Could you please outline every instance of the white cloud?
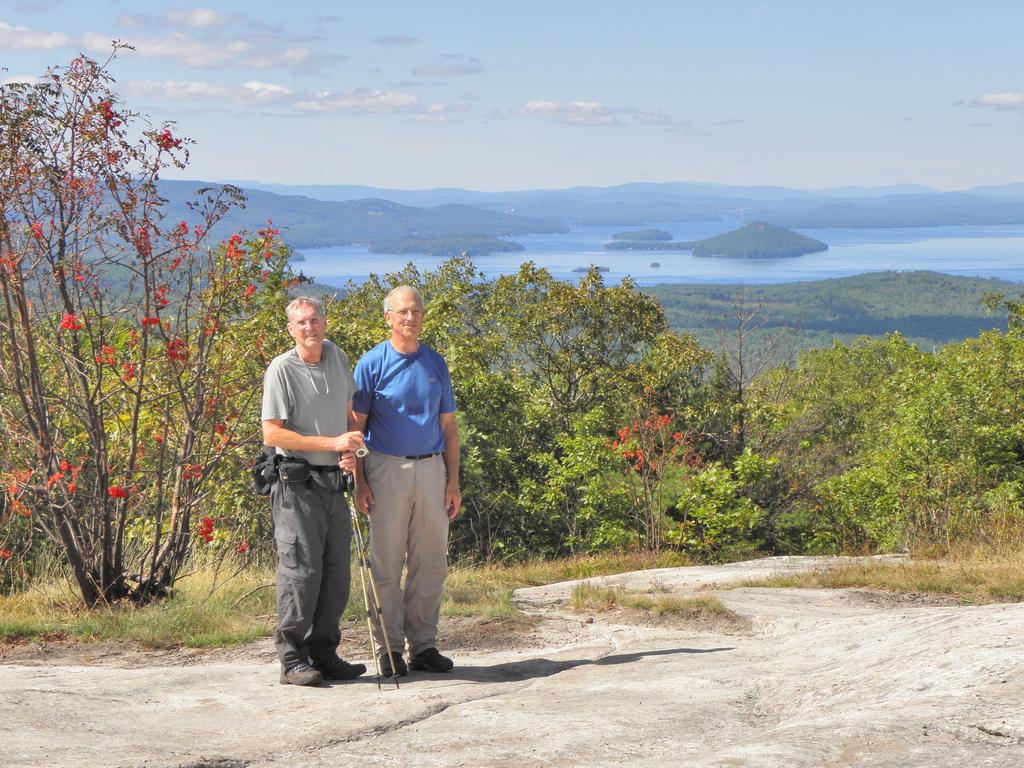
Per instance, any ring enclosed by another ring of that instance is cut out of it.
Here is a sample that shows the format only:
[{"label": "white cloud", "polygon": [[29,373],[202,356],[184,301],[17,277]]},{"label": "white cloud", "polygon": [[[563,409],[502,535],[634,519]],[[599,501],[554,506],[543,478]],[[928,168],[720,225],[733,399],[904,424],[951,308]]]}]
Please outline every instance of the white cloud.
[{"label": "white cloud", "polygon": [[292,91],[286,87],[280,85],[255,81],[251,81],[244,84],[242,88],[242,100],[247,103],[272,104],[285,103],[290,101],[294,95]]},{"label": "white cloud", "polygon": [[694,136],[707,136],[712,135],[710,132],[700,127],[692,121],[686,120],[677,120],[666,126],[666,132]]},{"label": "white cloud", "polygon": [[619,107],[607,106],[595,101],[581,101],[559,102],[548,100],[533,100],[512,112],[521,117],[536,117],[545,118],[567,125],[590,127],[606,127],[627,125],[619,116],[631,116],[634,123],[640,125],[664,128],[666,132],[679,133],[691,135],[708,135],[706,130],[690,120],[682,120],[660,111],[643,111],[631,106]]},{"label": "white cloud", "polygon": [[373,39],[374,43],[384,46],[410,46],[419,42],[418,38],[399,34],[391,34],[378,37]]},{"label": "white cloud", "polygon": [[460,118],[456,117],[454,113],[461,113],[466,111],[466,105],[447,105],[440,103],[435,103],[430,105],[419,114],[413,118],[413,122],[424,123],[458,123],[462,122]]},{"label": "white cloud", "polygon": [[0,21],[0,49],[19,50],[48,51],[67,46],[71,43],[71,38],[63,33],[35,30],[19,26],[12,26]]},{"label": "white cloud", "polygon": [[1016,93],[1004,92],[983,95],[975,99],[970,103],[974,106],[985,107],[990,107],[1000,109],[1015,109],[1024,108],[1024,93]]},{"label": "white cloud", "polygon": [[461,122],[457,116],[470,108],[464,104],[449,105],[441,103],[421,104],[415,95],[398,91],[357,88],[335,92],[297,92],[281,84],[253,80],[240,85],[222,85],[204,81],[174,80],[157,81],[131,81],[122,86],[126,95],[144,98],[213,103],[220,107],[276,107],[279,114],[325,115],[330,114],[373,115],[407,114],[413,122],[434,123],[450,123]]},{"label": "white cloud", "polygon": [[280,50],[268,50],[261,46],[257,51],[243,58],[239,63],[245,66],[264,68],[270,68],[281,66],[292,68],[301,67],[312,62],[314,55],[312,50],[302,47],[291,47]]},{"label": "white cloud", "polygon": [[172,100],[227,100],[232,89],[226,87],[204,82],[171,80],[163,81],[134,81],[127,83],[124,87],[125,92],[133,96],[148,97],[154,97]]},{"label": "white cloud", "polygon": [[563,103],[545,100],[532,100],[517,110],[517,114],[526,117],[541,117],[548,118],[567,125],[584,126],[618,126],[623,124],[614,114],[623,110],[614,110],[597,102],[587,101],[574,101]]},{"label": "white cloud", "polygon": [[678,122],[665,113],[660,112],[637,112],[634,116],[634,120],[639,123],[644,125],[663,126],[670,126]]},{"label": "white cloud", "polygon": [[[318,62],[318,57],[311,49],[301,46],[289,45],[280,41],[255,38],[209,36],[204,38],[195,38],[181,32],[174,32],[166,36],[134,37],[125,41],[134,46],[136,55],[173,61],[198,69],[218,69],[232,67],[258,68],[262,69],[281,68],[296,69],[312,67]],[[91,32],[84,35],[83,42],[89,50],[97,52],[108,52],[110,47],[110,39],[106,36]]]},{"label": "white cloud", "polygon": [[483,72],[485,68],[481,62],[474,57],[458,54],[444,54],[445,63],[438,65],[427,65],[418,67],[413,70],[414,75],[425,77],[445,77],[472,74]]},{"label": "white cloud", "polygon": [[43,79],[37,76],[29,75],[13,75],[5,78],[1,81],[3,85],[20,84],[20,83],[34,85],[44,83]]},{"label": "white cloud", "polygon": [[286,95],[292,94],[292,91],[286,87],[275,84],[256,81],[246,82],[243,87],[255,93],[262,93]]},{"label": "white cloud", "polygon": [[140,14],[122,13],[118,19],[118,26],[129,29],[140,28],[153,25],[155,22],[155,17],[147,14]]},{"label": "white cloud", "polygon": [[124,13],[119,16],[119,25],[126,28],[164,27],[168,26],[189,29],[207,29],[222,26],[233,18],[214,10],[197,8],[193,9],[169,8],[159,15],[143,13]]},{"label": "white cloud", "polygon": [[251,81],[239,86],[225,86],[199,81],[166,80],[168,81],[132,81],[125,86],[126,93],[140,97],[153,97],[170,100],[213,101],[223,104],[231,104],[247,106],[287,105],[294,99],[294,93],[287,87],[271,83]]},{"label": "white cloud", "polygon": [[[250,44],[244,40],[199,41],[177,32],[164,37],[137,37],[127,41],[134,46],[137,55],[171,60],[196,68],[218,68],[231,65],[244,53],[249,50]],[[106,52],[111,45],[108,36],[90,32],[84,35],[83,42],[89,50]]]},{"label": "white cloud", "polygon": [[166,11],[165,18],[170,25],[193,28],[208,28],[223,25],[228,21],[228,17],[215,10],[199,8],[189,9],[171,8]]},{"label": "white cloud", "polygon": [[414,111],[419,108],[418,98],[414,95],[392,91],[374,90],[363,88],[356,88],[336,93],[330,92],[318,93],[296,101],[293,106],[300,110],[311,112],[338,112],[358,114],[383,114]]}]

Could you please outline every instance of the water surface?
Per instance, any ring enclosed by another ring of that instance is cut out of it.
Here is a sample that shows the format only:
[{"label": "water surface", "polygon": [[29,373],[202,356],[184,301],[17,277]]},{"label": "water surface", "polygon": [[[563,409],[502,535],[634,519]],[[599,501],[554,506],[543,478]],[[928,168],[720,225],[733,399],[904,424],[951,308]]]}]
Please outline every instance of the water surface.
[{"label": "water surface", "polygon": [[[797,231],[829,244],[829,251],[788,259],[744,260],[693,257],[689,252],[606,251],[604,247],[614,233],[628,229],[621,226],[585,226],[562,234],[521,236],[513,239],[525,246],[525,251],[477,256],[473,263],[489,277],[516,272],[523,261],[533,261],[564,281],[578,279],[575,269],[595,264],[608,268],[606,281],[616,283],[629,274],[638,284],[675,283],[776,283],[834,278],[885,270],[929,270],[956,275],[992,277],[1024,283],[1024,225],[979,226],[965,225],[921,228],[801,229]],[[304,249],[305,261],[295,265],[323,285],[343,286],[349,279],[361,283],[370,272],[380,274],[397,271],[411,261],[422,271],[434,270],[446,259],[421,255],[370,254],[365,246]],[[670,231],[676,240],[695,240],[736,229],[740,223],[728,220],[644,225]]]}]

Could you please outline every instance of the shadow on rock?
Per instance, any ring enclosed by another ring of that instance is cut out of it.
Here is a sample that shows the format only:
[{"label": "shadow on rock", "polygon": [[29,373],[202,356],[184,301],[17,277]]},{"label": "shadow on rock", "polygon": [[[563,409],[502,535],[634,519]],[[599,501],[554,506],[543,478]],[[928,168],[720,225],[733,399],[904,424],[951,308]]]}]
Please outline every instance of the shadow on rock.
[{"label": "shadow on rock", "polygon": [[[682,654],[695,654],[712,653],[733,650],[731,647],[702,649],[692,648],[679,648],[627,653],[612,654],[594,659],[572,659],[556,660],[544,658],[535,658],[486,666],[456,666],[452,672],[430,677],[464,680],[475,682],[513,682],[546,677],[585,665],[607,665],[631,663],[649,657]],[[412,673],[414,677],[421,673]]]}]

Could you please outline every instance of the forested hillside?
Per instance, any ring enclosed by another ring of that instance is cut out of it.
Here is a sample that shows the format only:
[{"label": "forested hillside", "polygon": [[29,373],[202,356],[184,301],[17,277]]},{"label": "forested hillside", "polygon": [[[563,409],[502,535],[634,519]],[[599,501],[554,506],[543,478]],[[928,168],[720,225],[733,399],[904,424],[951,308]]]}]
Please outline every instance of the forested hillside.
[{"label": "forested hillside", "polygon": [[787,343],[798,349],[829,346],[834,339],[850,341],[859,336],[897,332],[925,348],[977,335],[980,331],[1006,328],[1006,318],[987,311],[982,300],[992,291],[1015,295],[1021,286],[1001,280],[952,276],[929,271],[873,273],[837,279],[766,285],[732,285],[666,284],[641,288],[659,300],[672,330],[691,332],[707,344],[714,345],[721,332],[737,328],[737,314],[756,312],[758,336],[785,331]]},{"label": "forested hillside", "polygon": [[[357,288],[335,312],[334,334],[357,356],[380,336],[379,301],[390,284],[416,282],[432,304],[424,338],[447,355],[455,378],[464,442],[465,513],[453,526],[454,551],[478,560],[623,548],[677,548],[711,560],[763,553],[892,551],[910,547],[949,547],[951,542],[1017,541],[1024,530],[1024,323],[1019,304],[1003,300],[987,323],[1011,329],[975,332],[934,352],[895,334],[804,352],[787,365],[774,365],[749,338],[724,333],[715,346],[702,346],[691,336],[670,331],[661,306],[629,285],[607,286],[593,269],[576,286],[560,282],[528,264],[515,274],[487,282],[475,278],[468,263],[454,260],[432,275],[411,271]],[[928,274],[865,276],[821,301],[819,312],[840,295],[886,317],[940,316],[933,298],[913,292],[945,293],[962,315],[984,322],[973,303],[985,289],[1013,287],[986,281],[967,285]],[[813,289],[788,285],[781,294],[795,308]]]},{"label": "forested hillside", "polygon": [[[245,190],[245,207],[232,209],[218,225],[214,235],[223,238],[235,231],[253,231],[265,225],[268,219],[281,224],[290,245],[296,249],[357,243],[367,245],[379,252],[456,252],[459,245],[469,243],[474,253],[507,250],[509,244],[497,238],[512,235],[559,232],[564,230],[564,225],[558,222],[485,210],[462,204],[449,204],[428,208],[416,208],[381,199],[370,198],[341,202],[330,202],[298,196],[279,195],[255,190]],[[160,192],[168,199],[168,215],[178,220],[191,218],[186,204],[197,189],[209,186],[203,181],[159,181]]]}]

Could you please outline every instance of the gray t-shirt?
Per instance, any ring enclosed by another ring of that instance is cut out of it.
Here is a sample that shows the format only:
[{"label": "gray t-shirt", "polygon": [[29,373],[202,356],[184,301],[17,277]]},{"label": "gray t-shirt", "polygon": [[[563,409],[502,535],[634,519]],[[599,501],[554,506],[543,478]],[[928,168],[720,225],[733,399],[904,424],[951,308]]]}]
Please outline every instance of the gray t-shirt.
[{"label": "gray t-shirt", "polygon": [[[343,351],[330,341],[323,341],[321,361],[316,364],[306,364],[294,348],[272,360],[265,373],[261,419],[266,420],[283,419],[285,428],[305,436],[336,436],[348,431],[347,412],[356,388],[347,357]],[[338,460],[338,453],[326,451],[291,451],[278,448],[278,453],[300,457],[315,465],[335,465]]]}]

